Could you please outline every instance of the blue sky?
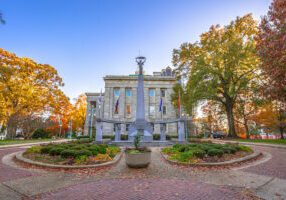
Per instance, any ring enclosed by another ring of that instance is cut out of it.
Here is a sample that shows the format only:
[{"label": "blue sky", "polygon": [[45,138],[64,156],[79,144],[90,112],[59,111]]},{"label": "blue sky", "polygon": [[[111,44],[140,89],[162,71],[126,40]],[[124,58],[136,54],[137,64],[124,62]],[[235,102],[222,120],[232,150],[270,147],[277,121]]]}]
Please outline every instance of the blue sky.
[{"label": "blue sky", "polygon": [[147,73],[158,71],[167,66],[172,66],[172,50],[179,47],[183,42],[194,42],[198,40],[201,33],[206,32],[212,24],[227,24],[237,16],[242,16],[248,13],[253,13],[254,18],[259,20],[261,15],[266,14],[271,1],[267,0],[0,0],[0,8],[7,23],[6,25],[0,25],[0,48],[12,52],[21,57],[29,57],[40,63],[50,64],[57,69],[65,84],[63,90],[71,99],[85,92],[98,92],[104,87],[103,76],[108,75],[124,75],[134,73],[136,65],[134,58],[138,55],[140,49],[142,55],[148,57],[144,68]]}]

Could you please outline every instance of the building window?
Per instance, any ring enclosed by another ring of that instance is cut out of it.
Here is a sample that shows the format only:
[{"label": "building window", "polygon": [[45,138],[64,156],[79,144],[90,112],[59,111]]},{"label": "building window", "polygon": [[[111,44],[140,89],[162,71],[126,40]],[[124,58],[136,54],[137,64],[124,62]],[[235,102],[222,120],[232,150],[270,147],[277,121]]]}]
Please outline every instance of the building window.
[{"label": "building window", "polygon": [[166,95],[166,90],[165,89],[161,89],[161,97],[165,97]]},{"label": "building window", "polygon": [[114,95],[115,97],[119,97],[119,89],[114,89]]},{"label": "building window", "polygon": [[149,107],[149,114],[153,116],[155,115],[155,107],[156,106],[152,105],[150,106]]},{"label": "building window", "polygon": [[90,101],[90,107],[91,109],[93,105],[93,108],[96,108],[96,101]]},{"label": "building window", "polygon": [[167,113],[166,106],[163,106],[163,115],[167,115],[165,114]]},{"label": "building window", "polygon": [[131,95],[131,89],[126,89],[126,97],[130,97]]},{"label": "building window", "polygon": [[129,130],[129,128],[130,124],[126,124],[126,132],[130,131]]},{"label": "building window", "polygon": [[154,97],[155,95],[155,89],[150,89],[149,92],[149,97]]},{"label": "building window", "polygon": [[129,114],[127,115],[131,114],[131,106],[130,105],[126,105],[126,114]]}]

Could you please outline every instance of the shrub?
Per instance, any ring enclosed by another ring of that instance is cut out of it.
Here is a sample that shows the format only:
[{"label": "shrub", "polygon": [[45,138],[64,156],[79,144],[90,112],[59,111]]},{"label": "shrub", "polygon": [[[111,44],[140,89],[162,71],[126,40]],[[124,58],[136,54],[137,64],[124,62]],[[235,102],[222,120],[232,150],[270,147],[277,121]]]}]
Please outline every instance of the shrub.
[{"label": "shrub", "polygon": [[205,151],[197,148],[190,151],[194,154],[193,155],[199,158],[203,158],[206,153]]},{"label": "shrub", "polygon": [[193,152],[189,151],[188,151],[181,153],[180,157],[180,161],[183,162],[187,162],[192,160],[194,155]]},{"label": "shrub", "polygon": [[249,147],[243,145],[239,145],[240,149],[240,150],[250,152],[252,152],[252,149]]},{"label": "shrub", "polygon": [[29,148],[26,150],[26,152],[31,153],[40,153],[41,151],[41,146],[33,146]]},{"label": "shrub", "polygon": [[209,150],[208,150],[207,154],[210,156],[216,156],[221,157],[223,155],[223,151],[219,149],[211,149]]},{"label": "shrub", "polygon": [[77,157],[78,154],[76,150],[66,149],[67,150],[63,150],[60,155],[62,155],[60,156],[64,158],[71,157]]},{"label": "shrub", "polygon": [[120,152],[120,149],[117,147],[113,146],[109,146],[106,150],[107,154],[112,158],[116,156],[115,155],[119,152]]},{"label": "shrub", "polygon": [[89,139],[91,137],[89,136],[79,136],[76,138],[80,140],[81,139]]},{"label": "shrub", "polygon": [[160,134],[154,134],[153,136],[153,140],[160,140],[161,137]]},{"label": "shrub", "polygon": [[77,165],[80,165],[87,161],[87,156],[86,155],[82,155],[75,158],[77,159],[75,160]]},{"label": "shrub", "polygon": [[54,146],[42,146],[41,150],[40,151],[41,153],[48,154],[49,152],[53,147]]},{"label": "shrub", "polygon": [[64,148],[58,147],[52,147],[54,148],[50,149],[49,154],[53,156],[54,155],[60,155],[63,150],[66,150]]},{"label": "shrub", "polygon": [[121,136],[121,140],[128,140],[128,135],[126,134],[122,134]]},{"label": "shrub", "polygon": [[180,144],[176,144],[174,145],[173,146],[174,149],[178,149],[183,146],[185,145]]},{"label": "shrub", "polygon": [[93,158],[93,160],[98,161],[109,161],[113,159],[107,154],[99,154]]},{"label": "shrub", "polygon": [[44,138],[48,138],[50,133],[52,132],[49,132],[43,129],[38,129],[33,133],[32,137],[33,139]]},{"label": "shrub", "polygon": [[78,155],[76,156],[83,156],[81,155],[91,156],[92,154],[92,152],[86,149],[81,149],[83,150],[79,150],[77,153]]}]

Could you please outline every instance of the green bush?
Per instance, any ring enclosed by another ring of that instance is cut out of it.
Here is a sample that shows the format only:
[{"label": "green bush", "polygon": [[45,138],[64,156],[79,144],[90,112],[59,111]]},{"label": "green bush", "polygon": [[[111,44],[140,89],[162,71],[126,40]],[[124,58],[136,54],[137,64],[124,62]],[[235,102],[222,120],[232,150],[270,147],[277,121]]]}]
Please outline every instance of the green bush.
[{"label": "green bush", "polygon": [[63,150],[60,155],[62,155],[60,156],[64,158],[73,157],[77,157],[78,155],[77,151],[76,150],[66,149],[67,150]]},{"label": "green bush", "polygon": [[211,156],[216,156],[221,157],[223,155],[223,151],[219,149],[209,149],[207,152],[208,155]]},{"label": "green bush", "polygon": [[188,151],[181,153],[180,157],[180,161],[183,162],[187,162],[192,160],[194,156],[193,152],[189,151]]},{"label": "green bush", "polygon": [[54,147],[50,145],[48,146],[42,146],[42,147],[40,152],[44,154],[48,154],[49,152],[49,151]]},{"label": "green bush", "polygon": [[121,140],[128,140],[128,135],[126,134],[122,134],[121,136]]},{"label": "green bush", "polygon": [[153,134],[153,140],[160,140],[161,137],[160,134]]},{"label": "green bush", "polygon": [[240,150],[250,152],[252,152],[252,149],[249,147],[243,145],[239,145],[240,149]]},{"label": "green bush", "polygon": [[44,138],[48,138],[51,133],[52,132],[47,131],[43,129],[38,129],[33,133],[32,137],[33,139]]},{"label": "green bush", "polygon": [[81,149],[83,150],[79,150],[77,153],[79,154],[76,156],[83,156],[81,155],[91,156],[92,154],[92,152],[86,149]]},{"label": "green bush", "polygon": [[33,146],[29,148],[26,150],[26,152],[31,153],[40,153],[41,151],[41,146]]},{"label": "green bush", "polygon": [[83,163],[87,161],[87,156],[86,155],[82,155],[75,158],[77,159],[75,160],[77,165],[85,164]]},{"label": "green bush", "polygon": [[54,155],[60,155],[63,150],[66,150],[63,148],[59,147],[55,147],[51,149],[50,148],[49,154],[53,156]]},{"label": "green bush", "polygon": [[194,154],[193,155],[199,158],[203,158],[206,153],[205,151],[197,148],[190,151]]},{"label": "green bush", "polygon": [[79,136],[76,138],[80,140],[81,139],[89,139],[91,137],[89,136]]}]

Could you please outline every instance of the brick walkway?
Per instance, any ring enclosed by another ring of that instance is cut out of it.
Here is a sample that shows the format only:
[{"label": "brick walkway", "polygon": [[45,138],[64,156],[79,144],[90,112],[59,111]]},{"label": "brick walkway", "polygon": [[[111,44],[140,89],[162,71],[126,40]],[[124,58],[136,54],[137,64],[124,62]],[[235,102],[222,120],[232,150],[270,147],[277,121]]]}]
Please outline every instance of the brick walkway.
[{"label": "brick walkway", "polygon": [[[0,162],[0,183],[3,182],[12,180],[22,178],[28,177],[34,175],[39,174],[39,173],[15,168],[11,167]],[[1,161],[3,157],[8,154],[22,150],[24,150],[20,148],[15,148],[17,149],[10,149],[0,150],[0,159]]]},{"label": "brick walkway", "polygon": [[[164,161],[160,155],[158,147],[153,149],[151,163],[149,167],[145,169],[131,169],[126,166],[124,156],[120,162],[109,169],[100,173],[85,173],[81,174],[73,173],[61,173],[49,172],[44,175],[41,173],[16,168],[0,163],[0,182],[8,186],[14,189],[9,193],[14,197],[5,199],[15,199],[15,195],[12,191],[18,191],[17,195],[22,194],[26,196],[30,196],[34,199],[65,199],[69,200],[82,199],[119,199],[161,199],[159,200],[185,199],[254,199],[255,189],[266,183],[271,177],[276,178],[286,179],[286,150],[262,147],[253,147],[256,149],[269,152],[272,156],[272,159],[264,163],[237,171],[226,168],[211,168],[187,167],[172,165]],[[0,158],[2,159],[4,155],[18,151],[23,149],[14,149],[0,150]],[[282,193],[276,192],[270,194],[281,195],[285,195]],[[248,187],[253,189],[246,189]]]},{"label": "brick walkway", "polygon": [[70,187],[63,190],[59,190],[49,194],[42,196],[41,200],[60,200],[64,199],[73,200],[78,200],[82,199],[89,200],[138,200],[175,200],[204,199],[213,200],[252,199],[242,194],[230,190],[223,187],[183,180],[161,179],[118,179],[116,180],[110,180],[94,182]]},{"label": "brick walkway", "polygon": [[243,170],[243,171],[257,174],[262,175],[274,177],[284,179],[286,179],[286,150],[282,149],[275,148],[257,147],[253,147],[253,148],[261,151],[265,151],[271,154],[273,156],[272,157],[269,161],[256,166],[250,167]]}]

